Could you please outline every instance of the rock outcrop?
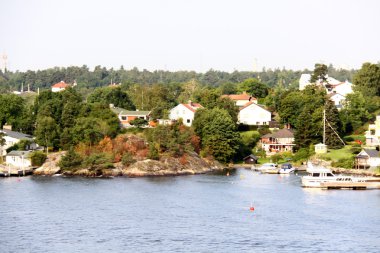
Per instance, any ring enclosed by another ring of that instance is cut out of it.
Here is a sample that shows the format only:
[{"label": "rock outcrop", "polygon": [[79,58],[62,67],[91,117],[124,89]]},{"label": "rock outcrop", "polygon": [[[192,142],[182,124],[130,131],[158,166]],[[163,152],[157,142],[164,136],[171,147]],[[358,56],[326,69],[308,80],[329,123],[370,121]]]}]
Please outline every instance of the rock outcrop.
[{"label": "rock outcrop", "polygon": [[65,153],[65,151],[61,152],[60,152],[48,154],[47,158],[44,164],[40,167],[35,170],[34,170],[33,174],[36,175],[48,175],[50,176],[56,174],[60,172],[60,167],[57,165],[61,158]]},{"label": "rock outcrop", "polygon": [[139,161],[127,167],[122,170],[122,174],[130,177],[153,176],[170,176],[183,175],[200,174],[208,172],[215,171],[223,170],[224,166],[218,162],[211,160],[203,159],[199,157],[196,153],[192,153],[182,158],[178,158],[168,157],[162,158],[158,161],[149,159],[147,160]]},{"label": "rock outcrop", "polygon": [[194,152],[180,158],[168,157],[164,157],[159,160],[160,161],[147,159],[146,160],[138,161],[128,166],[124,166],[120,163],[115,163],[114,168],[104,169],[95,169],[83,168],[67,171],[61,171],[57,164],[64,153],[65,152],[58,152],[60,153],[49,154],[45,163],[39,168],[34,171],[34,175],[53,175],[59,173],[69,176],[101,177],[127,176],[130,177],[157,176],[172,176],[183,175],[200,174],[213,171],[218,171],[223,170],[224,166],[218,162],[212,159],[204,159]]}]

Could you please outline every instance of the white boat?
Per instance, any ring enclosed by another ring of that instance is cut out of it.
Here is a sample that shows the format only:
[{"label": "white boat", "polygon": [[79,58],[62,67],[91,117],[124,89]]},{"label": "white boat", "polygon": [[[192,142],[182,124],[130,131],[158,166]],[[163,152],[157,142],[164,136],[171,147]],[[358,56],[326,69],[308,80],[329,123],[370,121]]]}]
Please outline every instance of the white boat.
[{"label": "white boat", "polygon": [[326,188],[328,184],[329,185],[332,185],[329,183],[335,183],[340,186],[344,188],[345,184],[348,186],[353,184],[351,183],[359,183],[366,182],[368,181],[364,178],[359,178],[348,176],[337,176],[333,174],[331,170],[321,166],[313,166],[309,161],[307,169],[308,175],[304,176],[303,175],[301,179],[303,188],[304,187],[309,187]]},{"label": "white boat", "polygon": [[280,170],[279,169],[279,174],[289,174],[295,171],[295,168],[289,163],[284,163],[286,164],[282,164]]},{"label": "white boat", "polygon": [[278,170],[277,164],[271,163],[264,163],[263,165],[256,169],[262,173],[274,174],[278,174],[279,168]]}]

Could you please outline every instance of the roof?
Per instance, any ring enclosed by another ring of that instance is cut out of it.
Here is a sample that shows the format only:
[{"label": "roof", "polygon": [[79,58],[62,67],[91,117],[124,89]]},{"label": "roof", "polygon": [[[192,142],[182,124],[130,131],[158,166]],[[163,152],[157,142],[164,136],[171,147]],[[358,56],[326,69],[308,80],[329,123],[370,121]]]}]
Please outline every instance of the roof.
[{"label": "roof", "polygon": [[182,103],[183,107],[184,106],[188,109],[192,111],[193,112],[195,112],[197,109],[202,108],[204,107],[198,103],[194,103],[192,102],[190,103],[186,103],[188,104]]},{"label": "roof", "polygon": [[146,116],[150,114],[152,112],[148,111],[131,111],[121,108],[116,107],[112,107],[111,110],[118,115],[122,115],[135,116]]},{"label": "roof", "polygon": [[374,149],[363,149],[368,155],[370,157],[380,157],[379,155],[379,151],[378,151]]},{"label": "roof", "polygon": [[251,101],[249,102],[247,102],[243,107],[239,108],[240,111],[252,105],[253,104],[269,112],[269,111],[264,108],[264,106],[257,104]]},{"label": "roof", "polygon": [[24,151],[14,150],[5,155],[8,156],[21,156],[28,157],[29,155],[32,151]]},{"label": "roof", "polygon": [[345,96],[339,93],[334,92],[327,95],[329,98],[330,98],[337,95],[341,96],[345,98]]},{"label": "roof", "polygon": [[33,136],[26,134],[22,133],[9,130],[5,129],[1,130],[0,131],[5,133],[5,135],[13,138],[21,140],[24,139],[32,141],[34,141]]},{"label": "roof", "polygon": [[232,100],[246,100],[250,101],[253,100],[257,100],[257,99],[249,95],[249,94],[244,93],[242,94],[236,94],[222,95],[222,97],[227,97],[231,99]]},{"label": "roof", "polygon": [[57,83],[52,86],[52,88],[65,88],[69,87],[69,85],[63,81],[62,81],[58,83]]},{"label": "roof", "polygon": [[243,160],[246,160],[247,158],[251,158],[255,160],[258,160],[258,157],[254,156],[256,155],[251,154],[250,155],[243,158]]},{"label": "roof", "polygon": [[294,133],[292,129],[287,129],[285,128],[271,134],[266,134],[261,137],[262,138],[270,138],[268,137],[277,138],[294,138]]}]

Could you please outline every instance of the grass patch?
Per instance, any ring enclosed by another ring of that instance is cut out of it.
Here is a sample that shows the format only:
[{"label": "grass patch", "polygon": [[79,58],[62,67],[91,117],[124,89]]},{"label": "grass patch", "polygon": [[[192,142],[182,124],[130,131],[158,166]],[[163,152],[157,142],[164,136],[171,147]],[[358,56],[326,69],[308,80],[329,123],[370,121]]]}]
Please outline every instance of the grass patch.
[{"label": "grass patch", "polygon": [[337,162],[338,160],[352,157],[354,155],[351,150],[352,146],[351,145],[347,145],[341,149],[334,150],[330,149],[329,149],[327,154],[324,154],[320,155],[321,160],[322,159],[329,160]]}]

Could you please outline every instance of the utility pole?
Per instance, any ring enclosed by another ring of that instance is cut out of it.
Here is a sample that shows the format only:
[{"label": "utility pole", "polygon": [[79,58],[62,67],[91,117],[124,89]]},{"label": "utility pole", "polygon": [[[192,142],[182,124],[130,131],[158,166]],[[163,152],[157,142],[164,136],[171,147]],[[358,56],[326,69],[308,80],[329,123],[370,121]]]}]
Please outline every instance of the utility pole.
[{"label": "utility pole", "polygon": [[326,140],[326,113],[324,108],[323,113],[323,144],[325,144]]}]

